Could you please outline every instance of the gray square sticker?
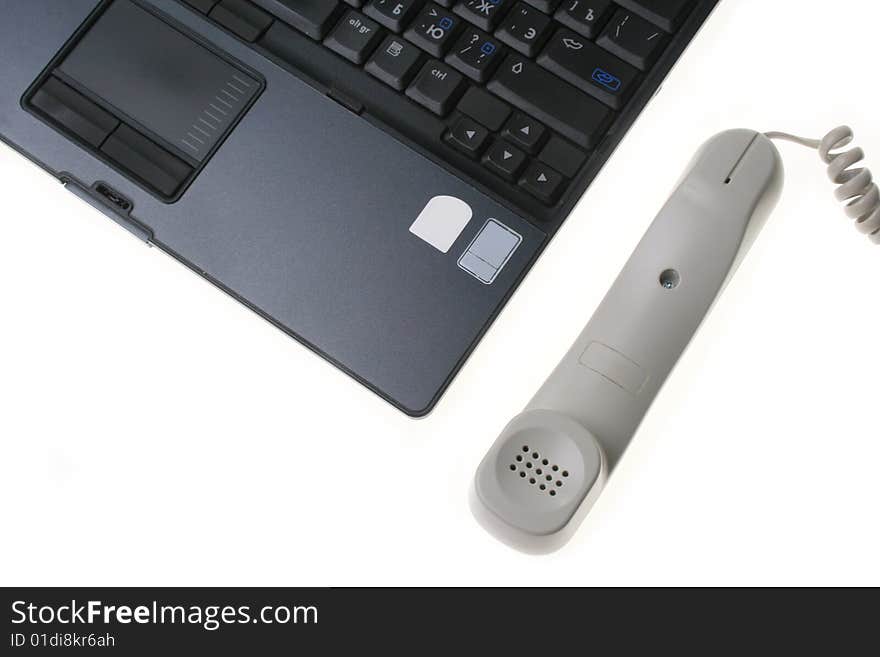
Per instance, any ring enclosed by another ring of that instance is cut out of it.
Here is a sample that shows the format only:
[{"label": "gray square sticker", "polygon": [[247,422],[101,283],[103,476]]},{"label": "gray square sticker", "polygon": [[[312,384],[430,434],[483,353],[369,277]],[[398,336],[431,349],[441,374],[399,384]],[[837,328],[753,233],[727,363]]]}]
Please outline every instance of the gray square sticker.
[{"label": "gray square sticker", "polygon": [[496,278],[522,241],[521,236],[494,219],[489,219],[470,244],[458,262],[458,266],[485,284],[491,284]]}]

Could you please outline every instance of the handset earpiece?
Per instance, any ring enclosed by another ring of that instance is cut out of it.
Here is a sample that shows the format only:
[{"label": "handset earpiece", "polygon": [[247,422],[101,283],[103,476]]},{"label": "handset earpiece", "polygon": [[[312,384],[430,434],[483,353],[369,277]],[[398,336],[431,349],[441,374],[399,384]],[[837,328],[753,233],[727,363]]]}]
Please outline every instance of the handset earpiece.
[{"label": "handset earpiece", "polygon": [[561,547],[575,531],[604,486],[605,481],[621,457],[658,392],[778,200],[782,189],[783,169],[778,151],[764,135],[750,130],[732,130],[714,137],[701,148],[674,192],[645,235],[584,331],[523,412],[507,425],[477,469],[471,499],[472,511],[484,527],[503,541],[526,552],[547,552]]}]

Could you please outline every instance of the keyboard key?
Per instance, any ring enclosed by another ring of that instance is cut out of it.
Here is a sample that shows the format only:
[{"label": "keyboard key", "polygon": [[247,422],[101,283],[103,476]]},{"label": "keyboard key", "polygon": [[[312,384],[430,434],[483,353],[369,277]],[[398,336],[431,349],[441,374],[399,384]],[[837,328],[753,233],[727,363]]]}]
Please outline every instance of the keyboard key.
[{"label": "keyboard key", "polygon": [[256,5],[315,40],[320,40],[324,38],[340,14],[342,7],[334,0],[252,0]]},{"label": "keyboard key", "polygon": [[470,22],[487,31],[494,31],[504,14],[509,10],[513,3],[513,0],[462,0],[455,8],[455,12]]},{"label": "keyboard key", "polygon": [[504,129],[504,136],[511,141],[531,154],[537,154],[546,134],[546,128],[537,121],[521,113],[516,113],[507,124]]},{"label": "keyboard key", "polygon": [[497,33],[498,38],[503,42],[529,57],[534,57],[550,30],[551,19],[539,11],[520,2],[510,12]]},{"label": "keyboard key", "polygon": [[273,21],[270,15],[245,0],[223,0],[211,10],[209,17],[246,41],[254,42],[269,28]]},{"label": "keyboard key", "polygon": [[565,180],[562,175],[541,162],[533,162],[528,168],[520,182],[520,186],[537,198],[547,204],[555,203],[564,184]]},{"label": "keyboard key", "polygon": [[421,5],[421,0],[373,0],[365,9],[365,13],[370,16],[389,29],[399,33],[410,20]]},{"label": "keyboard key", "polygon": [[[551,208],[539,209],[522,197],[527,193],[552,207],[589,164],[591,173],[607,156],[600,147],[609,129],[625,130],[629,122],[615,126],[614,121],[643,80],[655,90],[653,76],[645,76],[676,38],[669,31],[681,26],[697,3],[693,0],[182,0],[198,12],[211,14],[226,27],[251,40],[267,20],[270,26],[257,38],[260,45],[327,89],[330,96],[356,113],[365,109],[364,99],[373,98],[369,110],[388,124],[391,131],[424,146],[453,169],[463,167],[465,180],[486,185],[502,195],[506,180],[523,192],[510,195],[510,201],[532,219],[553,214]],[[411,103],[391,94],[381,99],[370,95],[381,91],[374,79],[407,96]],[[453,148],[475,160],[472,166],[454,153]],[[256,22],[247,18],[245,6],[253,10]],[[318,41],[309,45],[295,31]],[[364,67],[363,77],[348,63]],[[107,139],[103,130],[92,141]]]},{"label": "keyboard key", "polygon": [[557,20],[571,29],[588,38],[595,39],[610,16],[613,6],[611,0],[565,0],[555,16]]},{"label": "keyboard key", "polygon": [[541,152],[539,156],[540,161],[561,173],[568,178],[574,178],[580,169],[586,161],[586,154],[561,138],[553,136]]},{"label": "keyboard key", "polygon": [[206,14],[216,5],[219,0],[185,0],[185,2],[194,8],[202,13]]},{"label": "keyboard key", "polygon": [[474,28],[469,27],[463,33],[445,60],[473,80],[483,83],[488,79],[503,57],[501,45],[494,39]]},{"label": "keyboard key", "polygon": [[494,132],[499,131],[511,113],[510,107],[485,91],[476,87],[471,87],[465,94],[458,106],[458,110],[474,119]]},{"label": "keyboard key", "polygon": [[648,70],[665,47],[668,37],[657,27],[651,23],[625,10],[620,10],[615,15],[598,40],[598,44],[613,54],[643,71]]},{"label": "keyboard key", "polygon": [[526,0],[530,5],[543,12],[550,14],[559,6],[561,0]]},{"label": "keyboard key", "polygon": [[563,28],[556,33],[538,59],[541,65],[565,80],[615,109],[621,109],[636,86],[638,71],[594,43],[571,31]]},{"label": "keyboard key", "polygon": [[693,0],[617,0],[620,5],[662,28],[668,32],[673,32],[681,25],[687,16],[693,4]]},{"label": "keyboard key", "polygon": [[405,33],[405,37],[435,57],[442,57],[449,48],[462,22],[460,18],[445,10],[434,3],[429,3],[416,19]]},{"label": "keyboard key", "polygon": [[399,37],[393,36],[388,36],[367,64],[364,70],[399,91],[403,91],[417,69],[422,57],[421,51],[410,43]]},{"label": "keyboard key", "polygon": [[447,135],[447,141],[457,149],[469,156],[476,159],[482,151],[489,137],[489,133],[487,129],[473,120],[467,117],[463,117],[456,123]]},{"label": "keyboard key", "polygon": [[363,64],[378,44],[382,37],[381,27],[377,23],[350,9],[324,42],[326,46],[357,65]]},{"label": "keyboard key", "polygon": [[491,91],[519,109],[536,118],[551,128],[584,148],[594,148],[603,137],[613,115],[612,110],[535,64],[518,55],[509,55],[488,85]]},{"label": "keyboard key", "polygon": [[439,116],[446,116],[453,107],[465,78],[445,64],[435,60],[431,60],[424,65],[413,84],[406,91],[407,96]]},{"label": "keyboard key", "polygon": [[488,152],[484,160],[485,166],[498,175],[510,181],[515,181],[518,175],[526,163],[527,157],[524,152],[512,145],[501,140],[496,140]]}]

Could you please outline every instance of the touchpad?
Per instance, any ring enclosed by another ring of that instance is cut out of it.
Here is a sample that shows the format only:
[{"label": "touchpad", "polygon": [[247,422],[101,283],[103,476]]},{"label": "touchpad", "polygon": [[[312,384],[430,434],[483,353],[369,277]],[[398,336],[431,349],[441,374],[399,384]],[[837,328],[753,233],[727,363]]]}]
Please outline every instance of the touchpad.
[{"label": "touchpad", "polygon": [[[261,92],[263,83],[239,65],[133,0],[109,1],[78,40],[72,42],[50,67],[49,74],[36,84],[29,105],[82,141],[84,125],[90,146],[146,186],[168,199],[175,197],[215,151]],[[103,125],[105,134],[94,130],[95,123]],[[117,127],[107,119],[107,114],[120,123]]]}]

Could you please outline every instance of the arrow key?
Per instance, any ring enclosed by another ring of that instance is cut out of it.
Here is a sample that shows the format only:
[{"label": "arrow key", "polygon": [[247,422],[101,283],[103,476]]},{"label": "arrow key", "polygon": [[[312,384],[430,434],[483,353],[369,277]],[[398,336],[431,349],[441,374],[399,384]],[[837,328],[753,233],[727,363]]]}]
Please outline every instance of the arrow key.
[{"label": "arrow key", "polygon": [[540,123],[525,114],[519,113],[515,113],[505,126],[504,131],[504,136],[515,144],[529,153],[533,154],[537,153],[544,139],[546,128]]},{"label": "arrow key", "polygon": [[564,184],[565,180],[561,174],[541,163],[534,162],[529,166],[520,182],[520,186],[546,204],[551,205],[556,201]]},{"label": "arrow key", "polygon": [[526,162],[527,157],[520,149],[502,140],[496,140],[488,152],[484,160],[484,165],[498,175],[510,181],[515,181]]},{"label": "arrow key", "polygon": [[467,117],[463,117],[452,128],[447,135],[446,139],[454,147],[472,158],[477,158],[482,151],[485,144],[489,136],[488,130],[478,123]]}]

